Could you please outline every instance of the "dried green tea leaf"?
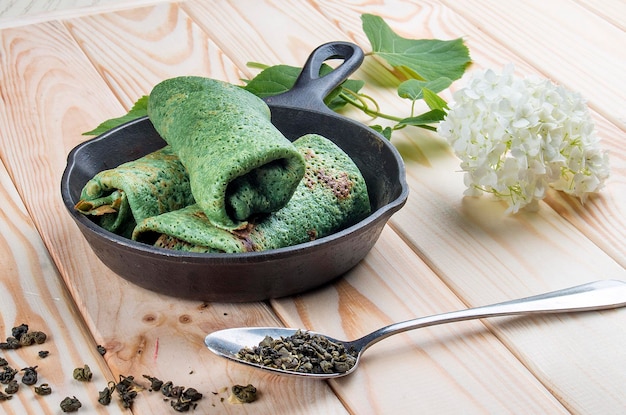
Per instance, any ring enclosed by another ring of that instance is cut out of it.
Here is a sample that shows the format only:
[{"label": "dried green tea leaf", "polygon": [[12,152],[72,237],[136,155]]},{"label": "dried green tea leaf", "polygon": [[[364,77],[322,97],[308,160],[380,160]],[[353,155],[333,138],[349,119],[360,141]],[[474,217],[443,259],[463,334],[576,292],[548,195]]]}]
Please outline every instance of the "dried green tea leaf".
[{"label": "dried green tea leaf", "polygon": [[80,401],[74,396],[75,397],[67,397],[62,400],[60,404],[60,406],[63,412],[76,412],[82,405]]},{"label": "dried green tea leaf", "polygon": [[18,341],[21,337],[28,332],[29,326],[25,324],[21,324],[20,326],[13,327],[11,333],[12,331],[12,336],[16,338]]},{"label": "dried green tea leaf", "polygon": [[237,353],[237,357],[245,361],[267,367],[303,373],[344,373],[351,369],[356,363],[356,352],[345,348],[343,344],[334,342],[324,336],[317,334],[312,334],[306,331],[298,330],[292,335],[275,339],[267,335],[257,346],[243,348]]},{"label": "dried green tea leaf", "polygon": [[109,384],[101,391],[99,391],[98,402],[102,405],[106,406],[110,404],[111,400],[112,394],[115,388],[115,383],[113,382],[109,382]]},{"label": "dried green tea leaf", "polygon": [[19,385],[17,381],[18,380],[13,379],[15,380],[10,381],[6,388],[5,387],[5,392],[8,394],[13,394],[17,393],[19,389]]},{"label": "dried green tea leaf", "polygon": [[240,385],[236,385],[232,386],[231,390],[232,394],[229,400],[230,402],[243,403],[249,403],[255,401],[257,398],[257,389],[251,384],[244,386]]},{"label": "dried green tea leaf", "polygon": [[172,408],[178,412],[186,412],[191,409],[195,409],[197,405],[196,401],[200,400],[204,396],[194,388],[187,388],[177,397],[175,401],[171,401]]},{"label": "dried green tea leaf", "polygon": [[120,375],[120,380],[114,387],[124,408],[131,408],[135,398],[137,397],[137,392],[142,390],[143,388],[135,382],[133,376],[126,376]]},{"label": "dried green tea leaf", "polygon": [[103,356],[106,354],[106,349],[105,347],[101,345],[97,345],[97,350],[100,355]]},{"label": "dried green tea leaf", "polygon": [[159,391],[163,385],[164,382],[156,377],[152,377],[148,375],[143,375],[144,378],[148,379],[151,383],[150,390],[153,391]]},{"label": "dried green tea leaf", "polygon": [[51,388],[47,383],[44,383],[39,386],[36,386],[34,389],[37,394],[42,396],[51,394],[52,393],[52,389]]},{"label": "dried green tea leaf", "polygon": [[75,368],[73,371],[73,378],[79,381],[84,381],[86,382],[91,380],[93,375],[91,371],[89,366],[86,364],[81,368]]},{"label": "dried green tea leaf", "polygon": [[28,367],[21,370],[24,372],[22,379],[22,383],[26,384],[27,385],[33,385],[37,382],[38,376],[38,374],[36,370],[38,366],[33,366],[35,367]]},{"label": "dried green tea leaf", "polygon": [[7,365],[5,365],[3,370],[0,374],[0,383],[5,384],[9,384],[14,378],[17,373],[17,370],[16,370],[11,367]]}]

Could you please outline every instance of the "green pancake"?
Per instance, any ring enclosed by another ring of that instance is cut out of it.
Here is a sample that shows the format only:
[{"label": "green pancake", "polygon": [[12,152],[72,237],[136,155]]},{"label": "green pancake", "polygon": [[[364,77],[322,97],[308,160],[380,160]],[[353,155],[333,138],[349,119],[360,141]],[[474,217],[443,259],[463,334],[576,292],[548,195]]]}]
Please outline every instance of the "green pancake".
[{"label": "green pancake", "polygon": [[229,231],[213,226],[198,204],[155,217],[148,218],[138,224],[133,233],[133,239],[165,248],[195,252],[249,252],[280,248],[305,242],[328,235],[358,222],[370,213],[370,204],[366,184],[358,168],[346,153],[329,140],[321,136],[310,134],[295,140],[294,145],[306,161],[305,175],[289,202],[282,209],[249,222],[247,228]]},{"label": "green pancake", "polygon": [[100,226],[114,233],[130,238],[135,225],[148,217],[155,216],[196,203],[192,195],[187,172],[169,145],[136,160],[125,163],[115,168],[100,172],[87,182],[81,192],[80,199],[75,208],[86,215],[93,215]]},{"label": "green pancake", "polygon": [[151,92],[148,105],[148,115],[158,133],[174,150],[189,173],[191,188],[196,201],[210,222],[218,227],[230,230],[246,228],[248,219],[258,214],[273,212],[281,208],[288,202],[304,174],[305,162],[291,142],[271,124],[269,107],[259,98],[238,86],[217,80],[199,77],[179,77],[166,80],[155,86]]}]

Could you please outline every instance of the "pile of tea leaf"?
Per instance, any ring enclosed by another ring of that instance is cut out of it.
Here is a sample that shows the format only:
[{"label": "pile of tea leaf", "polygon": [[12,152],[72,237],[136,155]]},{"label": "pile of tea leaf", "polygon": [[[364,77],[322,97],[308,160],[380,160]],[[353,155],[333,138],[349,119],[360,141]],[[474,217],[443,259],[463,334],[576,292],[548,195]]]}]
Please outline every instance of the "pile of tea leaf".
[{"label": "pile of tea leaf", "polygon": [[[38,381],[37,366],[28,367],[18,370],[11,367],[6,359],[0,356],[0,384],[7,386],[0,390],[0,401],[8,401],[19,391],[20,385],[15,378],[18,373],[22,373],[21,383],[28,386],[34,386]],[[29,327],[25,324],[20,325],[12,328],[11,333],[4,342],[0,342],[0,350],[13,350],[29,346],[42,344],[47,340],[47,335],[40,331],[29,331]],[[35,394],[46,395],[52,392],[46,383],[34,387]],[[41,350],[38,354],[40,358],[45,358],[49,352]]]},{"label": "pile of tea leaf", "polygon": [[[38,395],[44,396],[52,394],[52,389],[48,383],[41,383],[38,387],[38,366],[27,367],[20,370],[14,369],[4,357],[0,356],[0,385],[6,385],[0,387],[0,402],[11,400],[21,387],[16,377],[21,372],[21,385],[34,386],[33,390]],[[171,381],[164,382],[154,377],[142,375],[151,382],[149,391],[161,391],[164,396],[164,401],[169,402],[173,410],[179,412],[186,412],[196,409],[199,400],[204,396],[194,388],[174,385]],[[99,394],[98,402],[105,406],[110,404],[113,393],[117,393],[121,405],[125,408],[131,408],[133,403],[139,392],[146,388],[134,381],[134,377],[120,375],[119,382],[110,382]],[[14,350],[24,347],[43,344],[47,339],[47,335],[42,331],[29,330],[29,326],[24,324],[11,328],[11,335],[7,337],[5,341],[0,342],[0,350]],[[74,396],[67,396],[60,403],[61,412],[76,412],[82,407],[82,403]],[[88,364],[84,366],[75,368],[72,373],[73,379],[82,382],[90,382],[94,376]],[[42,359],[48,357],[49,353],[47,350],[40,350],[37,355]],[[103,346],[97,345],[98,352],[103,356],[106,352]]]},{"label": "pile of tea leaf", "polygon": [[354,350],[347,350],[343,344],[333,342],[326,337],[299,330],[293,335],[277,339],[267,336],[256,346],[243,348],[236,355],[245,361],[271,368],[303,373],[323,374],[344,373],[348,371],[355,365],[357,354]]}]

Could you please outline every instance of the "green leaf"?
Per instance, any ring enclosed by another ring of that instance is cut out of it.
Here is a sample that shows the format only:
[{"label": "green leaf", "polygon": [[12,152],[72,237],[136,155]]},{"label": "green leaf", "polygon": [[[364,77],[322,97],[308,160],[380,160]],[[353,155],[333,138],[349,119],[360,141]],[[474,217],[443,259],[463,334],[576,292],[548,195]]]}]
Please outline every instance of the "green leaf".
[{"label": "green leaf", "polygon": [[427,89],[435,93],[442,91],[449,87],[452,83],[451,79],[445,77],[441,77],[431,81],[423,81],[415,79],[410,79],[400,84],[398,88],[398,94],[400,97],[409,99],[414,101],[425,98],[424,97],[423,89]]},{"label": "green leaf", "polygon": [[332,110],[337,111],[342,108],[347,104],[346,100],[342,98],[341,93],[343,89],[347,89],[357,94],[365,84],[365,82],[361,80],[355,80],[347,79],[339,87],[334,89],[324,100],[327,106]]},{"label": "green leaf", "polygon": [[291,89],[301,71],[301,68],[287,65],[275,65],[265,69],[258,74],[245,85],[243,88],[261,98],[269,97],[283,93]]},{"label": "green leaf", "polygon": [[434,124],[444,119],[446,112],[440,109],[434,109],[427,112],[417,116],[413,117],[406,118],[402,120],[397,124],[400,126],[407,126],[407,125],[420,127],[432,130],[436,130],[437,129],[428,125],[429,124]]},{"label": "green leaf", "polygon": [[434,39],[410,39],[399,36],[391,29],[381,17],[364,13],[361,17],[363,30],[372,45],[374,55],[381,57],[393,67],[398,69],[410,78],[426,81],[431,81],[443,77],[455,80],[460,78],[471,61],[468,49],[461,38],[449,41]]},{"label": "green leaf", "polygon": [[[265,68],[244,86],[246,90],[261,98],[273,96],[289,91],[293,86],[302,69],[303,68],[284,65],[277,65]],[[343,88],[348,89],[356,93],[363,87],[364,82],[359,80],[352,80],[348,79],[332,91],[324,100],[325,104],[331,109],[336,111],[346,105],[346,101],[341,98],[340,94]],[[320,75],[322,76],[334,70],[330,65],[323,64],[320,69]]]},{"label": "green leaf", "polygon": [[105,121],[92,130],[84,133],[81,135],[99,135],[114,128],[127,122],[147,115],[148,96],[146,95],[137,100],[129,112],[123,116]]},{"label": "green leaf", "polygon": [[427,88],[422,89],[424,100],[431,110],[440,110],[445,111],[448,107],[447,102],[436,94],[435,92]]},{"label": "green leaf", "polygon": [[391,127],[388,126],[384,127],[380,126],[382,125],[371,125],[370,128],[371,128],[384,136],[387,140],[391,140],[391,136],[393,131]]}]

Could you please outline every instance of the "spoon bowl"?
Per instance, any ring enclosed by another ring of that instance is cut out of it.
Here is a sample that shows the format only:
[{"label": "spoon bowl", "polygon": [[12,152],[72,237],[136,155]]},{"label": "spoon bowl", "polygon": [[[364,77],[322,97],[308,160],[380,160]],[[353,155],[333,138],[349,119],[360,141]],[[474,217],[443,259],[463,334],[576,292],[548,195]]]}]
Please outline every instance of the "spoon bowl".
[{"label": "spoon bowl", "polygon": [[[267,335],[275,339],[291,337],[301,330],[296,328],[268,327],[250,327],[248,328],[235,328],[220,330],[209,334],[205,339],[205,344],[209,350],[223,357],[248,365],[261,369],[278,373],[283,375],[300,376],[322,379],[325,379],[344,376],[349,374],[356,369],[356,363],[349,371],[338,373],[320,373],[300,372],[280,369],[248,361],[237,356],[238,352],[243,348],[258,345]],[[347,350],[354,349],[354,345],[357,341],[341,341],[325,335],[311,331],[307,331],[308,334],[322,336],[334,343],[343,344]],[[357,362],[361,355],[357,354]]]},{"label": "spoon bowl", "polygon": [[334,343],[344,346],[346,350],[355,353],[355,362],[347,371],[327,373],[302,372],[274,367],[248,361],[237,355],[240,350],[256,346],[268,336],[274,339],[287,338],[303,330],[292,328],[270,327],[247,327],[226,329],[214,332],[206,336],[205,344],[208,349],[220,356],[261,369],[285,375],[324,379],[336,378],[348,375],[355,371],[365,350],[374,344],[392,335],[419,328],[452,322],[482,318],[526,314],[538,314],[589,311],[616,308],[626,305],[626,282],[615,280],[603,280],[551,292],[495,304],[414,319],[385,326],[356,340],[346,341],[338,340],[323,334],[310,331],[305,332],[311,335],[319,335]]}]

